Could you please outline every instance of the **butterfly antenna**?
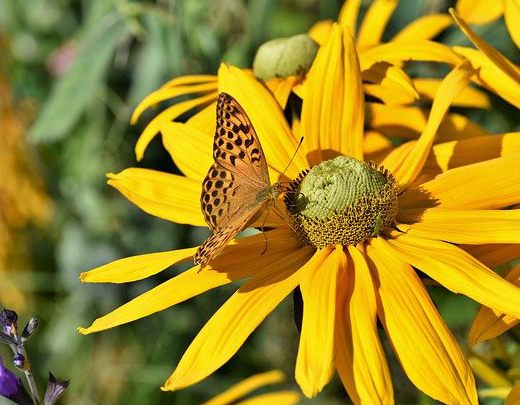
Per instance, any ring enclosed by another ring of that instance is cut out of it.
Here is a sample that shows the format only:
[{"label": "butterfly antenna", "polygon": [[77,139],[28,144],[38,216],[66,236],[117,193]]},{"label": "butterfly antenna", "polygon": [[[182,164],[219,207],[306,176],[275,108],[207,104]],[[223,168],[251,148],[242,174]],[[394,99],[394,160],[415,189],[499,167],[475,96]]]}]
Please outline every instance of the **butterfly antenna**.
[{"label": "butterfly antenna", "polygon": [[296,155],[304,139],[303,135],[300,139],[299,143],[289,162],[285,168],[280,176],[280,178],[283,177],[283,176],[287,170],[290,166]]}]

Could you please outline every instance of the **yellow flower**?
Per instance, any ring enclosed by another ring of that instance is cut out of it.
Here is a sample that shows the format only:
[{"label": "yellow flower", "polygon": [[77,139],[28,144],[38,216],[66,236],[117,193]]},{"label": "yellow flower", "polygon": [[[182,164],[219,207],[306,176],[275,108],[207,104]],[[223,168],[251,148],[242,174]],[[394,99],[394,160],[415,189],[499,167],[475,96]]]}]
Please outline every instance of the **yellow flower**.
[{"label": "yellow flower", "polygon": [[[448,46],[430,41],[453,22],[448,14],[431,14],[420,18],[407,25],[387,43],[382,43],[382,35],[391,16],[400,1],[396,0],[374,0],[360,25],[356,40],[365,94],[380,99],[384,103],[366,103],[368,112],[366,125],[371,129],[370,136],[383,147],[386,136],[408,139],[417,137],[425,129],[427,112],[422,108],[410,105],[417,101],[430,103],[442,81],[437,78],[410,78],[401,67],[402,62],[407,60],[441,62],[455,65],[463,59]],[[195,75],[175,78],[145,98],[134,111],[131,122],[135,124],[143,112],[163,101],[186,95],[194,98],[176,103],[161,112],[146,126],[135,147],[137,159],[141,160],[148,145],[158,133],[164,133],[164,127],[191,109],[202,109],[188,122],[203,130],[214,131],[215,102],[219,86],[218,77],[211,75]],[[486,135],[484,130],[461,114],[450,113],[439,129],[440,135],[436,141],[458,139],[463,129],[465,137]],[[268,79],[265,84],[284,109],[291,90],[305,99],[305,87],[302,76]],[[489,108],[489,101],[486,94],[474,88],[466,87],[453,101],[454,106],[481,108]],[[361,2],[357,0],[347,0],[342,8],[339,18],[343,25],[354,32]],[[332,21],[319,21],[307,34],[319,44],[323,44],[329,36],[332,25]],[[386,140],[385,149],[390,146]]]},{"label": "yellow flower", "polygon": [[[514,133],[453,141],[432,146],[439,126],[453,99],[466,87],[473,72],[465,62],[459,63],[440,85],[421,138],[399,146],[379,162],[392,172],[399,184],[398,210],[395,219],[399,231],[389,228],[355,246],[337,244],[320,249],[302,244],[285,222],[272,215],[267,224],[275,229],[265,232],[269,250],[261,256],[264,240],[261,234],[234,240],[202,273],[196,266],[138,297],[79,331],[86,334],[110,328],[155,313],[213,288],[241,279],[248,279],[214,315],[196,337],[162,389],[177,390],[204,379],[231,358],[262,320],[299,285],[304,304],[302,329],[295,376],[304,393],[311,398],[324,388],[336,369],[354,403],[393,404],[393,390],[388,366],[377,331],[376,318],[380,319],[393,348],[411,381],[429,396],[449,404],[477,404],[474,376],[459,346],[441,318],[414,268],[420,270],[451,291],[463,294],[499,312],[520,318],[520,290],[503,279],[457,244],[484,246],[479,254],[493,260],[488,244],[513,244],[520,239],[519,210],[500,210],[519,202],[520,182],[520,137]],[[298,128],[307,137],[286,175],[295,179],[300,171],[344,155],[363,160],[364,99],[360,67],[353,39],[346,25],[333,25],[328,40],[320,49],[308,76],[307,91]],[[187,177],[134,168],[110,176],[109,183],[145,211],[171,221],[205,226],[199,203],[201,183],[211,162],[212,134],[193,125],[170,122],[163,140],[174,161]],[[225,64],[219,69],[218,90],[232,94],[248,114],[262,142],[272,178],[278,179],[296,147],[298,136],[292,132],[280,107],[269,91],[248,73]],[[172,265],[191,260],[196,248],[125,258],[80,275],[83,282],[128,282],[146,278]]]},{"label": "yellow flower", "polygon": [[486,24],[496,20],[503,15],[505,20],[506,25],[513,40],[520,49],[520,27],[518,23],[520,20],[520,0],[501,0],[497,1],[481,0],[458,0],[456,7],[457,12],[468,24]]},{"label": "yellow flower", "polygon": [[238,405],[263,405],[267,403],[274,405],[293,405],[299,402],[300,397],[296,392],[287,390],[285,391],[278,391],[261,394],[240,400],[244,396],[261,387],[282,382],[285,378],[282,372],[276,370],[255,375],[248,378],[201,405],[227,405],[231,404]]}]

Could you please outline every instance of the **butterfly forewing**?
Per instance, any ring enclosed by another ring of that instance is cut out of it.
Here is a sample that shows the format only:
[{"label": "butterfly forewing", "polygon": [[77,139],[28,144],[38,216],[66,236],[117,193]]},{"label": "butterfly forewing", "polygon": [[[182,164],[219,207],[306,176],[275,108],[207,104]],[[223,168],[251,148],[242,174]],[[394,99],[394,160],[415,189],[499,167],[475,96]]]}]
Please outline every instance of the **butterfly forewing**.
[{"label": "butterfly forewing", "polygon": [[270,187],[270,183],[266,161],[257,135],[250,120],[245,112],[235,99],[228,94],[222,92],[217,99],[217,123],[213,147],[214,163],[209,170],[202,187],[201,202],[202,209],[205,219],[214,235],[207,239],[197,252],[195,256],[195,263],[201,264],[201,269],[225,247],[234,236],[243,229],[269,198],[265,192],[265,198],[259,199],[258,194]]}]

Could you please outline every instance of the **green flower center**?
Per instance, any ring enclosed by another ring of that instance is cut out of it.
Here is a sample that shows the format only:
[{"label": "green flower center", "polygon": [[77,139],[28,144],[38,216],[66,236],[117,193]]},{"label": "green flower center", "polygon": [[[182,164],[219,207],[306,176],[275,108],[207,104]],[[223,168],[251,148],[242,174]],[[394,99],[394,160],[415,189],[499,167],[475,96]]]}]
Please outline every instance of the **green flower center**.
[{"label": "green flower center", "polygon": [[354,245],[370,237],[375,237],[385,228],[393,223],[397,210],[397,183],[389,171],[372,163],[363,162],[349,156],[340,156],[334,159],[320,163],[291,183],[290,190],[286,193],[285,202],[291,227],[298,238],[304,243],[320,248],[335,244]]},{"label": "green flower center", "polygon": [[306,34],[301,34],[286,38],[280,38],[274,39],[265,43],[260,46],[255,56],[253,64],[253,69],[256,77],[264,81],[272,78],[279,77],[285,78],[294,75],[301,75],[306,73],[312,65],[319,47],[317,43]]}]

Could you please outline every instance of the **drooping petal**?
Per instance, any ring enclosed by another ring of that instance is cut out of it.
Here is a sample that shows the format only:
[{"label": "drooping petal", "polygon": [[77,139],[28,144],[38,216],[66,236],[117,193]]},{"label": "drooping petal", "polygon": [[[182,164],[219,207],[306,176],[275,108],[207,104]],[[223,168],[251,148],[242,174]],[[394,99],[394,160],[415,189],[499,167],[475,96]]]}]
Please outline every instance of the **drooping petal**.
[{"label": "drooping petal", "polygon": [[399,210],[396,220],[411,225],[400,224],[399,229],[413,236],[424,238],[443,240],[451,243],[476,244],[507,243],[520,243],[520,210],[459,210],[433,207],[425,210],[421,209]]},{"label": "drooping petal", "polygon": [[263,405],[267,404],[274,405],[293,405],[299,402],[300,396],[296,392],[292,391],[278,391],[280,392],[268,393],[259,395],[239,402],[235,405]]},{"label": "drooping petal", "polygon": [[264,386],[281,382],[285,380],[284,374],[278,370],[274,370],[269,372],[259,374],[249,377],[223,392],[212,399],[201,405],[227,405],[235,401],[257,389]]},{"label": "drooping petal", "polygon": [[520,317],[520,289],[508,282],[475,259],[463,250],[451,244],[435,240],[423,239],[402,233],[395,233],[386,243],[380,238],[374,239],[372,243],[377,249],[381,245],[389,251],[391,251],[402,260],[419,269],[448,289],[456,293],[461,293],[482,304],[516,317]]},{"label": "drooping petal", "polygon": [[235,240],[235,244],[228,246],[224,253],[211,262],[203,271],[199,272],[201,266],[196,266],[180,274],[139,296],[108,314],[94,321],[89,328],[80,328],[80,333],[87,334],[107,329],[136,320],[163,310],[216,287],[252,276],[260,272],[267,266],[277,270],[286,268],[287,256],[300,256],[298,243],[290,235],[287,230],[283,231],[278,230],[265,233],[271,248],[265,255],[261,255],[264,245],[264,239],[262,235],[256,235],[252,237]]},{"label": "drooping petal", "polygon": [[[290,160],[298,145],[298,141],[292,134],[280,106],[269,90],[260,83],[250,73],[229,65],[222,64],[219,70],[219,91],[231,94],[240,104],[248,115],[258,135],[269,166],[273,168],[270,172],[272,181],[276,181]],[[303,168],[307,168],[307,163],[303,153],[300,149],[286,173],[289,178],[295,178]]]},{"label": "drooping petal", "polygon": [[463,209],[500,209],[517,203],[520,192],[520,153],[514,153],[510,155],[449,170],[441,174],[434,179],[422,184],[419,190],[410,190],[399,197],[399,205],[402,209],[426,207],[434,205],[446,208]]},{"label": "drooping petal", "polygon": [[301,126],[302,132],[306,139],[303,146],[308,154],[307,157],[311,166],[321,161],[343,154],[362,159],[362,148],[364,117],[364,97],[356,49],[351,35],[347,29],[335,24],[332,29],[331,35],[326,44],[321,47],[309,72],[307,78],[306,94],[303,102],[301,118]]},{"label": "drooping petal", "polygon": [[176,390],[193,384],[205,378],[226,362],[240,347],[247,338],[263,320],[298,284],[300,276],[298,269],[304,266],[319,267],[325,258],[320,252],[309,261],[312,250],[308,248],[303,248],[287,256],[275,266],[265,267],[246,283],[215,313],[198,334],[184,354],[175,371],[162,388],[164,390]]},{"label": "drooping petal", "polygon": [[433,144],[437,130],[451,104],[451,102],[460,92],[464,88],[468,85],[470,78],[473,73],[467,63],[463,62],[455,67],[444,79],[434,100],[426,126],[421,136],[408,156],[397,169],[394,173],[395,177],[403,188],[413,182],[413,181],[421,170],[425,162]]},{"label": "drooping petal", "polygon": [[452,24],[452,21],[449,15],[445,14],[428,14],[417,19],[408,24],[399,32],[393,37],[392,41],[409,41],[422,39],[425,40],[433,39]]},{"label": "drooping petal", "polygon": [[489,23],[499,18],[503,11],[502,3],[500,1],[494,2],[487,0],[457,0],[456,9],[463,19],[467,20],[469,24],[484,24]]},{"label": "drooping petal", "polygon": [[502,265],[520,257],[520,244],[488,244],[484,245],[461,245],[459,246],[488,267],[493,268]]},{"label": "drooping petal", "polygon": [[361,49],[377,45],[381,42],[382,36],[390,18],[399,2],[398,0],[375,0],[368,9],[361,24],[357,38],[357,46]]},{"label": "drooping petal", "polygon": [[334,330],[336,310],[335,302],[337,283],[337,276],[340,269],[345,267],[346,258],[341,245],[337,245],[334,251],[330,248],[326,248],[319,254],[328,255],[320,267],[308,267],[301,271],[301,278],[300,285],[304,306],[302,327],[295,372],[295,377],[303,392],[309,398],[315,397],[330,380],[334,372]]},{"label": "drooping petal", "polygon": [[362,254],[355,247],[349,246],[350,259],[347,266],[341,270],[337,296],[335,348],[336,365],[343,384],[347,390],[350,398],[356,405],[374,403],[372,404],[390,405],[394,403],[392,383],[386,358],[378,335],[376,323],[377,310],[376,297],[372,279],[366,262]]},{"label": "drooping petal", "polygon": [[161,131],[163,144],[178,168],[188,177],[197,181],[201,184],[213,162],[212,150],[214,133],[210,132],[205,132],[187,123],[167,122],[161,126]]},{"label": "drooping petal", "polygon": [[190,260],[196,251],[197,247],[184,249],[162,252],[140,255],[120,259],[86,272],[80,274],[80,281],[87,283],[122,283],[131,282],[144,279],[158,273],[171,266]]},{"label": "drooping petal", "polygon": [[473,374],[459,346],[437,311],[434,304],[417,275],[407,263],[399,259],[381,238],[375,238],[367,248],[367,254],[371,262],[371,270],[380,300],[378,307],[378,313],[398,358],[411,381],[422,391],[433,398],[448,404],[478,404]]},{"label": "drooping petal", "polygon": [[503,0],[505,22],[509,32],[512,39],[515,43],[518,48],[520,48],[520,27],[518,23],[520,20],[520,2],[517,0]]},{"label": "drooping petal", "polygon": [[[453,106],[474,108],[487,109],[491,107],[489,96],[484,92],[474,87],[468,86],[463,89],[453,100],[451,104]],[[420,96],[421,101],[429,101],[433,100],[438,91],[442,81],[441,79],[431,78],[418,78],[413,80],[413,84]]]},{"label": "drooping petal", "polygon": [[202,107],[216,99],[218,93],[214,92],[195,99],[180,102],[168,108],[163,111],[149,122],[141,134],[136,144],[135,149],[136,157],[139,162],[143,158],[144,152],[148,145],[159,132],[161,127],[165,122],[169,122],[174,120],[184,113],[197,107]]},{"label": "drooping petal", "polygon": [[108,183],[120,191],[130,201],[149,214],[174,222],[199,226],[206,226],[200,206],[200,199],[201,185],[200,181],[181,176],[153,170],[137,168],[128,168],[117,174],[108,174],[109,179]]},{"label": "drooping petal", "polygon": [[518,382],[513,388],[510,392],[505,401],[504,405],[520,405],[520,382]]},{"label": "drooping petal", "polygon": [[[470,345],[474,345],[486,340],[494,338],[500,335],[518,324],[520,320],[512,316],[496,312],[487,307],[481,307],[471,327],[468,339]],[[504,278],[508,281],[517,286],[520,287],[520,264],[519,264],[507,273]]]}]

